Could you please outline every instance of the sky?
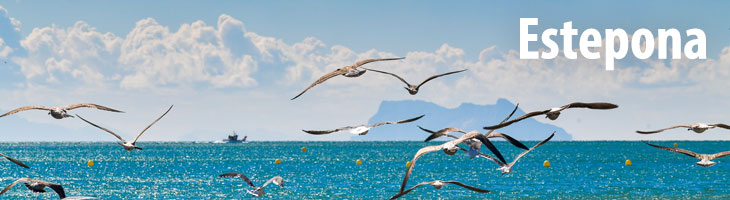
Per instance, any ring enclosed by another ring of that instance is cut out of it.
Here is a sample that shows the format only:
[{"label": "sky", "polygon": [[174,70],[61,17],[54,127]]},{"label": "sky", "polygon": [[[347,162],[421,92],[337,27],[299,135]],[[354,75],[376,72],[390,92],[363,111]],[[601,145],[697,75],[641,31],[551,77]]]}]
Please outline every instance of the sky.
[{"label": "sky", "polygon": [[[729,94],[723,92],[730,84],[730,24],[726,24],[728,1],[710,1],[703,4],[677,1],[617,1],[612,4],[578,1],[512,3],[473,1],[451,2],[407,1],[318,1],[300,2],[278,1],[54,1],[41,3],[19,0],[0,2],[0,91],[5,97],[0,102],[0,113],[27,105],[65,105],[80,102],[92,102],[126,111],[122,114],[83,109],[72,111],[129,139],[173,104],[173,110],[141,138],[147,141],[202,141],[219,139],[234,130],[255,140],[348,140],[352,135],[342,134],[314,137],[299,131],[311,127],[335,127],[365,123],[376,112],[382,100],[425,100],[451,109],[463,103],[493,104],[501,97],[517,103],[526,111],[547,109],[576,101],[604,101],[618,104],[620,108],[609,112],[572,111],[555,121],[537,119],[563,128],[577,140],[728,140],[730,135],[714,129],[701,135],[677,130],[657,135],[637,135],[634,130],[662,128],[676,124],[700,122],[728,123]],[[703,29],[707,38],[707,60],[624,59],[616,62],[615,71],[604,71],[604,60],[568,59],[561,56],[552,60],[519,60],[519,18],[538,17],[540,25],[531,28],[536,34],[547,28],[559,28],[569,20],[581,32],[586,28],[605,29],[621,28],[630,33],[637,29],[675,28],[682,31],[692,28]],[[28,111],[0,118],[2,141],[113,141],[113,137],[74,119],[54,120],[41,111]],[[392,71],[414,82],[437,73],[465,69],[469,73],[431,81],[415,96],[407,95],[399,81],[391,77],[370,73],[355,79],[337,77],[311,90],[295,101],[288,100],[323,74],[361,59],[405,56],[406,60],[368,64],[372,68]]]}]

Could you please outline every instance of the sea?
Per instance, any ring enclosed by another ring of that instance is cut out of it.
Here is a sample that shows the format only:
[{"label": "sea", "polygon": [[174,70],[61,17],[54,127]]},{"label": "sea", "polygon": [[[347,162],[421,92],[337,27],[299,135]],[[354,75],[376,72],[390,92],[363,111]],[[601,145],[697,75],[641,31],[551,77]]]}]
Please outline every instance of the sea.
[{"label": "sea", "polygon": [[[136,144],[144,150],[127,151],[114,142],[0,142],[0,152],[25,162],[31,169],[22,168],[4,159],[0,160],[0,185],[5,186],[22,177],[39,179],[62,184],[68,196],[93,196],[105,199],[248,199],[253,197],[246,193],[248,185],[240,179],[217,176],[229,172],[239,172],[248,176],[257,186],[276,176],[284,177],[284,188],[269,184],[260,199],[387,199],[397,194],[407,169],[406,164],[421,147],[440,144],[440,142],[252,142],[241,144],[220,144],[205,142],[140,142]],[[420,187],[405,195],[401,199],[730,199],[730,157],[716,159],[717,165],[710,167],[696,166],[697,159],[681,154],[657,149],[637,141],[551,141],[522,157],[509,174],[502,174],[494,162],[478,157],[471,160],[465,152],[450,156],[440,151],[427,154],[419,159],[408,183],[408,188],[420,182],[439,180],[452,180],[492,191],[488,193],[478,193],[453,185],[447,185],[439,190],[427,185]],[[730,141],[655,141],[658,145],[679,147],[701,153],[713,153],[730,150]],[[58,199],[57,195],[50,189],[45,193],[32,193],[20,184],[1,195],[0,199]],[[523,151],[502,140],[494,143],[508,162]],[[533,146],[538,141],[525,141],[526,146]],[[550,161],[550,167],[543,166],[545,161]],[[626,160],[632,161],[630,166],[626,165]],[[481,152],[490,154],[484,147]]]}]

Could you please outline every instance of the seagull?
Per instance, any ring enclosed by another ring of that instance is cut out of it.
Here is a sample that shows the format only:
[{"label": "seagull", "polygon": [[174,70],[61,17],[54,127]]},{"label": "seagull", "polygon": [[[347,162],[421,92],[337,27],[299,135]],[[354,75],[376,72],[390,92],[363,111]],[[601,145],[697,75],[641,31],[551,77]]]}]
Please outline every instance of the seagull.
[{"label": "seagull", "polygon": [[8,185],[4,190],[0,191],[0,195],[6,192],[16,184],[22,182],[30,190],[37,193],[46,193],[45,187],[48,187],[54,190],[58,194],[60,199],[100,199],[97,197],[66,197],[63,187],[60,184],[48,182],[41,180],[26,178],[21,178]]},{"label": "seagull", "polygon": [[101,110],[115,112],[124,113],[124,112],[103,106],[95,104],[87,103],[78,103],[80,104],[75,104],[62,107],[56,107],[34,106],[27,106],[16,109],[2,115],[0,117],[2,117],[13,114],[23,111],[35,109],[36,110],[45,110],[49,111],[49,115],[56,119],[61,119],[74,116],[67,114],[67,110],[70,110],[83,107],[91,108],[95,108]]},{"label": "seagull", "polygon": [[245,190],[251,195],[256,197],[261,196],[265,194],[264,189],[268,184],[273,183],[278,186],[283,187],[283,178],[279,176],[276,176],[270,179],[266,182],[260,187],[255,186],[248,177],[247,177],[243,174],[235,172],[229,172],[231,173],[227,173],[219,175],[219,177],[229,177],[240,178],[242,179],[254,189],[252,190]]},{"label": "seagull", "polygon": [[479,153],[479,156],[489,159],[495,162],[501,167],[496,170],[501,170],[503,175],[511,172],[512,168],[517,161],[522,157],[534,149],[542,145],[548,141],[554,136],[555,132],[553,132],[551,136],[537,144],[530,148],[524,151],[520,154],[511,162],[507,164],[506,163],[485,154]]},{"label": "seagull", "polygon": [[677,148],[660,146],[648,143],[644,141],[641,142],[645,142],[644,143],[653,147],[665,150],[672,152],[680,153],[686,155],[699,159],[700,161],[696,162],[697,165],[704,167],[709,167],[714,165],[717,163],[712,161],[714,159],[724,157],[730,155],[730,151],[726,151],[714,154],[699,154],[688,150]]},{"label": "seagull", "polygon": [[88,123],[113,135],[123,142],[119,144],[124,147],[125,150],[130,151],[137,149],[141,150],[143,149],[137,146],[136,147],[136,143],[139,138],[144,132],[161,119],[172,109],[174,105],[173,105],[169,107],[169,108],[165,113],[145,128],[131,141],[124,140],[122,137],[108,129],[104,128],[84,119],[80,115],[75,115],[78,117],[82,120]]},{"label": "seagull", "polygon": [[361,135],[366,135],[369,131],[371,128],[384,125],[391,124],[398,124],[412,122],[417,120],[421,118],[426,115],[422,115],[417,117],[405,120],[398,121],[394,121],[382,122],[373,124],[353,126],[350,126],[339,128],[332,130],[325,130],[321,131],[317,130],[302,130],[302,131],[310,134],[317,135],[328,134],[341,131],[348,130],[350,131],[350,133]]},{"label": "seagull", "polygon": [[401,193],[405,188],[406,184],[413,169],[415,165],[417,160],[422,156],[427,153],[443,150],[447,155],[454,155],[461,148],[457,145],[465,141],[473,138],[477,138],[491,150],[496,156],[502,160],[504,159],[497,149],[494,146],[486,137],[477,131],[472,131],[467,133],[462,130],[456,129],[455,132],[466,133],[457,139],[446,142],[440,145],[436,145],[424,147],[418,150],[411,161],[410,160],[411,164],[408,168],[401,186],[400,191]]},{"label": "seagull", "polygon": [[496,125],[492,126],[484,127],[484,129],[491,130],[498,129],[507,126],[511,125],[513,123],[535,116],[545,114],[548,119],[552,120],[556,120],[559,116],[561,111],[570,108],[578,108],[601,109],[603,110],[608,109],[613,109],[618,107],[617,105],[609,103],[600,102],[590,103],[574,102],[561,107],[553,108],[541,111],[536,111],[528,113],[520,117],[510,121]]},{"label": "seagull", "polygon": [[652,131],[636,131],[637,133],[642,134],[649,134],[658,133],[667,130],[671,129],[685,127],[683,128],[688,128],[688,131],[691,130],[698,134],[710,129],[717,127],[725,128],[726,129],[730,129],[730,126],[725,124],[720,123],[716,124],[698,123],[693,123],[695,124],[690,124],[678,125],[670,127]]},{"label": "seagull", "polygon": [[436,189],[440,189],[447,183],[457,185],[470,190],[481,193],[488,193],[491,191],[482,189],[467,185],[457,181],[448,181],[434,180],[436,181],[427,182],[423,182],[416,185],[404,191],[399,192],[399,193],[389,199],[396,199],[408,193],[414,189],[421,186],[426,185],[430,185],[434,187]]},{"label": "seagull", "polygon": [[14,163],[22,167],[26,168],[30,168],[29,166],[16,159],[15,159],[4,154],[0,153],[0,157],[1,156]]},{"label": "seagull", "polygon": [[290,100],[293,100],[297,98],[313,87],[324,82],[329,79],[334,77],[340,75],[351,78],[358,77],[365,73],[368,70],[358,70],[357,68],[368,63],[380,61],[398,60],[406,58],[404,56],[399,58],[395,58],[373,59],[367,59],[356,62],[354,65],[339,68],[334,71],[329,73],[322,76],[308,87]]},{"label": "seagull", "polygon": [[401,77],[393,73],[382,71],[366,68],[363,67],[363,69],[371,71],[380,72],[378,73],[388,74],[397,78],[407,85],[408,86],[404,87],[411,95],[416,95],[418,92],[420,87],[424,84],[433,79],[448,75],[462,72],[467,70],[467,69],[456,71],[449,72],[432,76],[428,78],[419,84],[417,85],[412,85],[410,84]]}]

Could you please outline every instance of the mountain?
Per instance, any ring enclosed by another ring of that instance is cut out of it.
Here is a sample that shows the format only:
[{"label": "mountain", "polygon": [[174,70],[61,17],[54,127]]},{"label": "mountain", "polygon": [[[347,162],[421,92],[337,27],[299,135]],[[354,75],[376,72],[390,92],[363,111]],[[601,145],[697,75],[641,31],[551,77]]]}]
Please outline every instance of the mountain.
[{"label": "mountain", "polygon": [[[433,103],[419,100],[385,101],[381,102],[378,112],[370,118],[368,123],[402,120],[424,115],[419,121],[403,124],[387,125],[374,128],[365,136],[353,135],[352,140],[368,141],[375,140],[414,140],[423,141],[429,134],[419,129],[417,125],[434,131],[448,127],[455,127],[467,131],[477,130],[483,133],[487,131],[481,127],[497,124],[507,116],[514,108],[515,104],[505,99],[499,99],[495,105],[479,105],[468,103],[464,103],[453,109],[445,108]],[[498,130],[500,132],[505,133],[519,140],[542,140],[555,130],[557,135],[551,140],[571,140],[572,136],[563,129],[554,125],[539,122],[535,119],[529,118]],[[522,109],[517,109],[512,119],[526,114]]]}]

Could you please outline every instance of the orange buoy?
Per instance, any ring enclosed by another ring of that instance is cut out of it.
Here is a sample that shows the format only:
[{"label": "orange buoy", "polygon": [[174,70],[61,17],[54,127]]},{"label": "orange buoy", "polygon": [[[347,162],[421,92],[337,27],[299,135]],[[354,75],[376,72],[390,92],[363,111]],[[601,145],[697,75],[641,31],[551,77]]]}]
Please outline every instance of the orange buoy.
[{"label": "orange buoy", "polygon": [[550,167],[551,165],[549,161],[547,159],[545,162],[544,160],[543,166],[546,167]]}]

